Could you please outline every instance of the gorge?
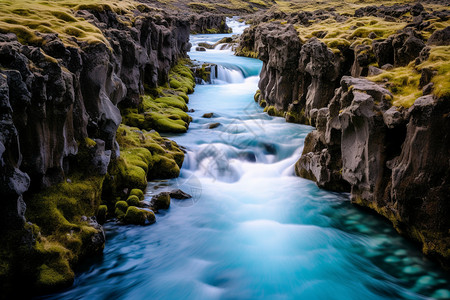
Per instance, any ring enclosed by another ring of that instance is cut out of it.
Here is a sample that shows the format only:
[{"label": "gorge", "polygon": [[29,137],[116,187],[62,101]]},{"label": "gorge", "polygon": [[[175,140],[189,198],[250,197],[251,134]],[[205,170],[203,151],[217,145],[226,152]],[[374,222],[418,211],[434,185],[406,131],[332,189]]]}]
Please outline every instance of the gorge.
[{"label": "gorge", "polygon": [[[64,292],[41,297],[45,299],[113,298],[227,299],[270,298],[396,299],[449,298],[449,276],[435,265],[435,261],[448,268],[448,148],[447,44],[448,11],[438,6],[406,4],[356,9],[354,15],[326,9],[289,11],[280,1],[277,8],[245,17],[253,22],[238,40],[229,30],[223,15],[171,15],[145,4],[136,6],[131,2],[104,4],[68,6],[74,17],[55,12],[51,14],[81,30],[74,39],[74,29],[48,33],[23,34],[23,28],[1,24],[0,62],[2,77],[2,199],[6,199],[2,220],[3,243],[0,260],[3,295],[47,293],[66,287]],[[351,205],[352,201],[388,218],[398,232],[418,242],[431,261],[420,254],[418,247],[400,236],[381,217]],[[159,195],[170,195],[178,189],[191,195],[186,201],[167,196],[170,205],[156,202]],[[32,284],[29,292],[17,289],[24,281]],[[235,19],[226,21],[233,28],[244,29]],[[323,190],[294,174],[316,181]],[[17,7],[12,13],[24,15]]]}]

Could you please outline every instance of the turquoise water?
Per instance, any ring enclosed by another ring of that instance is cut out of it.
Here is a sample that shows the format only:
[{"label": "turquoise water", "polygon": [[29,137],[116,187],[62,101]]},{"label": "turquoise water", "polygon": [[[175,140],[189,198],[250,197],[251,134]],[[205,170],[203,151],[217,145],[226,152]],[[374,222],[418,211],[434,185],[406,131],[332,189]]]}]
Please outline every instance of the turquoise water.
[{"label": "turquoise water", "polygon": [[[233,57],[231,51],[212,50],[205,52],[190,52],[191,57],[202,61],[226,63],[224,71],[243,70],[242,82],[199,85],[190,97],[189,107],[194,109],[192,122],[188,133],[170,137],[186,148],[186,157],[180,178],[149,183],[146,199],[161,191],[179,188],[193,195],[193,199],[173,201],[169,210],[159,212],[156,224],[147,227],[131,226],[119,226],[112,222],[105,224],[107,242],[103,257],[89,263],[78,272],[74,286],[68,291],[45,297],[49,299],[424,299],[431,296],[443,298],[448,297],[449,278],[433,263],[424,258],[417,248],[398,235],[384,219],[349,204],[348,195],[332,193],[318,189],[314,183],[295,176],[293,165],[300,156],[304,139],[313,127],[287,123],[281,118],[268,117],[252,100],[259,80],[254,71],[260,69],[262,62],[245,58]],[[210,35],[193,39],[207,39],[212,42],[219,40],[222,35]],[[203,113],[215,113],[212,119],[202,118]],[[209,129],[210,123],[221,123],[217,128]]]}]

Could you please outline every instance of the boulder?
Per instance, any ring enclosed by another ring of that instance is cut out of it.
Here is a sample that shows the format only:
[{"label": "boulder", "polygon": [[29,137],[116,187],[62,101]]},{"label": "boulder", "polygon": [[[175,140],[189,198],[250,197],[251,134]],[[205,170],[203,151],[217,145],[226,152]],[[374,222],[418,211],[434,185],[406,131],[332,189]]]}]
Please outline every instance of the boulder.
[{"label": "boulder", "polygon": [[150,204],[150,206],[156,210],[163,209],[168,209],[170,206],[170,198],[171,200],[170,193],[168,192],[162,192],[152,197]]},{"label": "boulder", "polygon": [[427,42],[427,45],[442,46],[449,46],[450,44],[450,26],[447,26],[447,27],[441,30],[436,30],[430,37]]},{"label": "boulder", "polygon": [[187,199],[192,198],[192,196],[186,193],[179,189],[175,189],[170,191],[170,197],[176,199]]},{"label": "boulder", "polygon": [[148,225],[152,224],[156,222],[156,218],[154,214],[151,210],[139,208],[134,206],[130,206],[127,210],[123,220],[124,220],[124,222],[128,224],[141,225]]}]

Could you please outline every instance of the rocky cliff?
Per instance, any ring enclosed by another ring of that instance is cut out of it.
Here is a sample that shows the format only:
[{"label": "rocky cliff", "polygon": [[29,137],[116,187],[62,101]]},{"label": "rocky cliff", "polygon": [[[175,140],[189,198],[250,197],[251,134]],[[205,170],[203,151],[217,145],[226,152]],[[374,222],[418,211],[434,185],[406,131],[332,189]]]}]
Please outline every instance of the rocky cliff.
[{"label": "rocky cliff", "polygon": [[[0,251],[0,276],[2,295],[49,291],[72,284],[74,275],[71,267],[84,258],[102,251],[105,240],[102,228],[93,216],[100,213],[99,204],[106,204],[101,211],[106,217],[106,210],[114,212],[114,203],[134,193],[141,197],[133,188],[146,189],[146,177],[177,177],[184,156],[176,144],[161,137],[156,133],[120,125],[122,121],[121,111],[129,113],[128,109],[143,110],[143,104],[151,104],[165,92],[159,87],[165,84],[177,101],[187,101],[186,93],[192,92],[193,76],[176,62],[185,57],[190,45],[189,41],[190,25],[189,20],[155,13],[147,6],[120,7],[112,2],[107,4],[77,5],[70,10],[65,7],[46,7],[41,12],[50,16],[47,20],[44,15],[36,16],[36,22],[53,22],[57,32],[51,33],[34,24],[16,25],[22,14],[17,15],[17,21],[0,25],[0,195],[3,207],[0,213],[2,244]],[[9,19],[20,12],[12,5],[5,13]],[[174,109],[185,121],[178,120],[186,127],[190,120],[185,113]],[[157,118],[163,120],[163,112],[154,109]],[[168,126],[177,121],[173,118],[163,124]],[[144,93],[153,94],[143,100]],[[63,23],[65,27],[57,29]]]},{"label": "rocky cliff", "polygon": [[335,191],[349,191],[353,203],[370,208],[389,219],[400,233],[420,243],[424,253],[437,259],[446,269],[450,268],[450,224],[447,216],[450,212],[450,203],[447,196],[450,188],[449,175],[449,102],[450,98],[448,72],[450,48],[443,38],[448,34],[450,13],[444,9],[428,8],[419,3],[393,6],[367,6],[356,9],[352,15],[334,10],[296,11],[271,10],[254,18],[255,25],[243,33],[237,54],[261,58],[263,65],[259,87],[255,99],[269,114],[285,117],[287,121],[314,125],[315,129],[306,138],[302,156],[296,164],[296,174],[315,181],[320,187]]}]

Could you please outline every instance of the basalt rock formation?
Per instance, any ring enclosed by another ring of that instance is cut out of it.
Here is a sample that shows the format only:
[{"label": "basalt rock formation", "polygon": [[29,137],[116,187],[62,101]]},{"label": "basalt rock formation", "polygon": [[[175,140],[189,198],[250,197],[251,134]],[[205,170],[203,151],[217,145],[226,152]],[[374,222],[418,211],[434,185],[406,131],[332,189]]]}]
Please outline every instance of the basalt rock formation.
[{"label": "basalt rock formation", "polygon": [[200,14],[193,14],[190,18],[190,29],[192,33],[200,34],[201,33],[229,33],[230,31],[226,23],[225,16],[221,16],[216,14],[206,13]]},{"label": "basalt rock formation", "polygon": [[[450,222],[447,216],[450,212],[449,191],[450,126],[448,77],[448,24],[445,28],[450,15],[448,10],[430,10],[422,5],[367,6],[356,10],[353,16],[335,11],[296,12],[289,13],[273,10],[254,18],[255,25],[243,32],[237,54],[260,58],[263,62],[260,84],[254,99],[270,114],[285,117],[287,121],[314,125],[315,129],[306,137],[302,156],[296,164],[295,169],[298,175],[314,181],[321,187],[329,190],[350,192],[352,202],[372,209],[390,220],[398,232],[420,243],[424,253],[437,259],[445,269],[450,269]],[[386,28],[395,27],[399,29],[390,31]]]},{"label": "basalt rock formation", "polygon": [[[106,180],[111,190],[119,190],[126,195],[136,186],[136,178],[145,178],[146,173],[142,169],[134,170],[129,163],[124,162],[127,156],[120,152],[116,133],[122,120],[121,109],[140,107],[145,90],[155,88],[169,81],[169,73],[179,59],[184,58],[189,48],[190,20],[135,11],[133,19],[109,9],[78,9],[73,15],[88,21],[99,29],[104,38],[103,42],[91,42],[73,37],[66,40],[56,34],[34,33],[33,39],[10,33],[0,35],[0,197],[3,206],[0,212],[0,233],[2,237],[0,276],[2,295],[38,292],[46,292],[72,284],[74,275],[71,267],[85,257],[103,251],[105,239],[102,228],[93,216],[107,208],[99,209],[103,181]],[[143,135],[139,140],[143,144],[150,139],[157,154],[145,149],[139,152],[143,160],[151,156],[145,170],[152,166],[168,171],[173,178],[183,160],[183,155],[175,143],[165,140],[155,133],[150,136],[136,129],[121,131],[121,141],[136,134]],[[25,290],[16,290],[18,284],[30,286]],[[125,179],[120,176],[121,172],[128,172]],[[145,181],[138,187],[145,189]],[[165,177],[164,170],[157,174]],[[171,158],[163,157],[167,153]]]}]

